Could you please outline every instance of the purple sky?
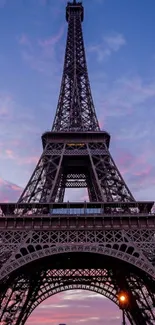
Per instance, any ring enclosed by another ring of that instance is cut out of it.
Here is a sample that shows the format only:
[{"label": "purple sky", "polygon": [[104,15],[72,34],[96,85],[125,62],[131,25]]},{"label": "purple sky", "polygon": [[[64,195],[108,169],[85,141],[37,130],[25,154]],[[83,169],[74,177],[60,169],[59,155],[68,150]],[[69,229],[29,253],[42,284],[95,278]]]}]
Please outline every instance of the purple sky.
[{"label": "purple sky", "polygon": [[[154,200],[155,178],[155,152],[154,148],[155,136],[155,46],[154,38],[155,24],[155,0],[145,0],[84,0],[85,20],[83,26],[88,66],[91,84],[96,110],[101,126],[111,134],[111,153],[128,185],[137,200]],[[25,187],[42,151],[40,138],[42,133],[51,128],[56,108],[62,72],[67,26],[65,19],[65,0],[0,0],[0,105],[0,201],[16,201],[19,196],[21,189]],[[70,325],[77,322],[83,322],[87,325],[91,323],[95,324],[116,325],[121,323],[119,317],[120,311],[105,298],[86,293],[66,292],[53,297],[39,306],[29,319],[27,325],[56,324],[64,322]],[[78,192],[75,197],[79,200],[86,194]]]},{"label": "purple sky", "polygon": [[98,325],[102,324],[107,325],[121,325],[121,320],[122,316],[120,310],[111,302],[103,296],[95,293],[81,290],[66,291],[65,293],[60,293],[48,299],[41,304],[39,306],[32,314],[29,319],[29,320],[25,325],[47,324],[48,325],[67,324],[73,325],[77,324],[90,325]]}]

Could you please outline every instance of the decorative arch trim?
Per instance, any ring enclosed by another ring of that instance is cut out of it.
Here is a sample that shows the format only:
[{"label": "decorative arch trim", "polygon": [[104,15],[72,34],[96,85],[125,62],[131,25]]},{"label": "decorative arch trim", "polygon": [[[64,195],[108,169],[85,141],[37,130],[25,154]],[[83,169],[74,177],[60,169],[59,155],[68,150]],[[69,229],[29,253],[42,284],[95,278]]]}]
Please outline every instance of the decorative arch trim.
[{"label": "decorative arch trim", "polygon": [[40,304],[45,300],[54,295],[61,292],[73,290],[85,290],[98,293],[99,294],[109,299],[117,305],[119,305],[117,300],[117,296],[115,292],[115,294],[111,291],[107,289],[102,288],[99,286],[91,285],[80,283],[76,284],[61,285],[58,287],[53,288],[53,290],[49,289],[49,291],[47,291],[36,300],[30,309],[30,311],[28,314],[27,318],[29,317],[34,310]]},{"label": "decorative arch trim", "polygon": [[[2,268],[0,272],[0,280],[13,272],[21,267],[39,259],[54,255],[65,253],[74,253],[78,252],[93,253],[99,254],[115,258],[126,262],[130,264],[135,266],[148,274],[155,279],[155,270],[151,263],[142,257],[138,251],[129,243],[126,243],[124,248],[125,249],[121,250],[123,243],[117,244],[117,248],[118,249],[114,248],[116,244],[112,245],[99,244],[93,245],[95,244],[69,244],[64,244],[54,245],[44,248],[42,244],[33,245],[34,250],[31,254],[28,250],[29,245],[24,245],[15,255],[13,259],[8,261]],[[127,253],[128,249],[131,248],[131,254]],[[20,255],[23,250],[23,256]]]}]

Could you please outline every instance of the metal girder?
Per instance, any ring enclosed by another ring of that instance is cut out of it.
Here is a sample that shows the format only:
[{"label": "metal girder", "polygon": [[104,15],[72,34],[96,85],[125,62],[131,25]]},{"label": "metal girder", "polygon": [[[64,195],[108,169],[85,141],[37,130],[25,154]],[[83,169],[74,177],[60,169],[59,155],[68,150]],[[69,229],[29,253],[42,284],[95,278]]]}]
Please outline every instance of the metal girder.
[{"label": "metal girder", "polygon": [[[42,134],[43,153],[24,191],[16,204],[0,204],[0,324],[5,325],[24,325],[31,312],[46,298],[64,290],[77,289],[91,290],[104,295],[118,305],[118,292],[125,289],[128,294],[129,304],[125,312],[132,325],[155,325],[155,218],[151,211],[153,202],[136,202],[134,198],[123,179],[109,152],[110,135],[106,132],[100,130],[93,103],[88,76],[81,23],[84,16],[82,3],[74,1],[67,4],[66,17],[68,24],[68,33],[63,75],[58,103],[52,131]],[[68,187],[87,187],[90,203],[63,203],[65,190]]]},{"label": "metal girder", "polygon": [[130,191],[124,181],[112,158],[108,149],[105,143],[90,142],[86,143],[81,142],[78,146],[78,144],[53,143],[49,142],[46,146],[33,174],[29,182],[21,196],[18,202],[21,203],[46,202],[63,202],[65,189],[66,187],[76,188],[87,187],[90,201],[95,202],[110,202],[114,201],[119,202],[128,202],[135,201]]},{"label": "metal girder", "polygon": [[154,301],[154,293],[151,287],[152,283],[149,277],[145,276],[143,279],[135,273],[134,274],[130,268],[124,270],[119,270],[119,263],[116,268],[109,265],[109,268],[97,269],[72,268],[64,269],[52,269],[47,266],[43,268],[38,266],[36,271],[21,273],[20,275],[8,280],[3,291],[3,297],[1,302],[0,315],[0,320],[2,324],[9,325],[24,325],[27,319],[34,309],[43,301],[49,297],[62,291],[76,289],[80,289],[93,291],[103,295],[111,300],[118,305],[118,299],[117,297],[120,290],[127,290],[130,302],[129,306],[126,311],[127,316],[133,325],[139,325],[143,324],[148,325],[153,325],[155,320],[154,309],[153,305]]},{"label": "metal girder", "polygon": [[21,230],[22,224],[22,218],[18,229],[11,230],[11,229],[0,231],[0,241],[2,243],[1,257],[0,280],[3,279],[11,273],[19,269],[28,263],[44,258],[67,252],[76,252],[95,253],[102,255],[113,257],[131,264],[147,273],[152,277],[155,278],[155,270],[154,266],[155,256],[155,242],[154,237],[155,229],[145,229],[145,224],[143,229],[127,229],[118,225],[117,229],[111,229],[101,228],[100,230],[95,227],[95,219],[93,224],[88,221],[87,225],[80,221],[81,229],[75,225],[74,230],[72,230],[73,226],[68,223],[67,230],[64,221],[60,229],[55,222],[55,226],[53,230],[49,230],[49,224],[47,224],[47,229],[44,229],[44,223],[41,227],[36,226],[36,230],[30,229],[32,230],[27,231],[28,228],[26,224]]},{"label": "metal girder", "polygon": [[61,86],[57,109],[52,129],[54,131],[89,131],[94,130],[98,131],[100,130],[98,121],[96,115],[92,97],[88,75],[87,68],[85,53],[82,30],[81,23],[83,8],[81,4],[75,10],[69,3],[67,7],[68,17],[68,32],[66,49],[64,67]]},{"label": "metal girder", "polygon": [[[154,282],[155,274],[154,262],[155,254],[155,243],[154,239],[155,229],[155,225],[151,224],[147,230],[143,221],[139,225],[139,229],[128,227],[119,225],[119,229],[115,229],[115,222],[112,229],[103,228],[99,230],[95,229],[95,223],[91,224],[91,217],[88,221],[87,225],[80,222],[81,230],[76,226],[74,230],[70,229],[66,230],[57,226],[53,230],[49,230],[49,225],[44,229],[46,222],[42,222],[42,230],[34,230],[33,227],[28,231],[27,225],[23,223],[23,219],[15,215],[20,226],[17,230],[15,222],[10,227],[0,231],[1,254],[0,258],[1,262],[0,275],[0,297],[1,305],[0,320],[3,325],[24,325],[27,318],[36,306],[49,296],[65,290],[76,289],[82,289],[94,291],[104,295],[113,301],[118,305],[117,295],[120,290],[126,290],[130,297],[130,307],[125,311],[132,325],[153,325],[155,321],[154,307],[155,299],[155,286]],[[48,267],[50,262],[55,268]],[[135,205],[135,203],[130,203],[130,205]],[[66,220],[69,217],[65,215]],[[85,226],[85,230],[81,229]],[[96,269],[92,266],[96,265]]]}]

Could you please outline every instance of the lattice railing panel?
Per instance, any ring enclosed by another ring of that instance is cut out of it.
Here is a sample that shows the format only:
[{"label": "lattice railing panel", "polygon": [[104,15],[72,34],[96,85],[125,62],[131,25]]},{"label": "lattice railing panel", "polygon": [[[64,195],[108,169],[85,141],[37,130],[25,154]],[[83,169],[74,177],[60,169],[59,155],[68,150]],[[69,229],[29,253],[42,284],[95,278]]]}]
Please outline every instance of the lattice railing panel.
[{"label": "lattice railing panel", "polygon": [[5,263],[2,263],[0,274],[2,278],[14,270],[31,261],[38,259],[38,258],[65,252],[73,252],[77,251],[86,252],[95,252],[99,254],[103,254],[115,257],[128,262],[150,273],[150,275],[155,276],[155,270],[153,266],[153,262],[155,258],[155,251],[154,230],[108,230],[70,230],[38,231],[37,230],[28,232],[20,231],[1,231],[0,235],[1,247],[1,251],[5,253],[9,252],[9,256],[5,259]]},{"label": "lattice railing panel", "polygon": [[[155,318],[154,319],[153,298],[154,294],[149,291],[151,288],[146,275],[146,280],[132,273],[129,267],[126,271],[126,273],[122,273],[119,267],[119,262],[113,269],[112,267],[101,269],[76,269],[72,268],[68,269],[63,268],[57,269],[38,267],[35,273],[31,272],[26,275],[22,274],[18,277],[14,279],[14,282],[7,285],[3,295],[0,312],[0,321],[5,323],[5,325],[24,325],[28,317],[31,313],[41,302],[49,297],[62,291],[77,289],[87,290],[99,293],[110,299],[115,303],[118,304],[118,300],[117,295],[119,291],[125,288],[128,292],[130,303],[126,313],[132,325],[153,325]],[[120,276],[117,278],[116,274]]]}]

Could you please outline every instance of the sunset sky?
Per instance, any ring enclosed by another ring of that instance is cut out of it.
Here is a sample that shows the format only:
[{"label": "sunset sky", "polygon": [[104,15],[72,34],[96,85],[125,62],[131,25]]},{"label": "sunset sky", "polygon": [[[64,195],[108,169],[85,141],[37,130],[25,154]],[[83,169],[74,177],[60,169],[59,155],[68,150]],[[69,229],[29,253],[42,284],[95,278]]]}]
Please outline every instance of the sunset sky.
[{"label": "sunset sky", "polygon": [[[84,0],[85,16],[83,27],[90,81],[97,114],[101,127],[111,133],[111,153],[131,191],[137,200],[154,200],[155,196],[155,57],[155,0]],[[67,24],[65,20],[65,10],[66,0],[0,0],[0,159],[0,201],[16,201],[28,181],[42,151],[40,136],[43,132],[51,129],[52,123],[56,108],[62,72],[67,29]],[[92,293],[72,291],[59,294],[42,303],[34,312],[28,320],[27,325],[40,325],[65,323],[71,325],[78,323],[101,325],[121,325],[120,311],[104,297]],[[75,195],[80,199],[81,193]],[[70,201],[75,199],[74,195]]]}]

